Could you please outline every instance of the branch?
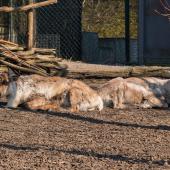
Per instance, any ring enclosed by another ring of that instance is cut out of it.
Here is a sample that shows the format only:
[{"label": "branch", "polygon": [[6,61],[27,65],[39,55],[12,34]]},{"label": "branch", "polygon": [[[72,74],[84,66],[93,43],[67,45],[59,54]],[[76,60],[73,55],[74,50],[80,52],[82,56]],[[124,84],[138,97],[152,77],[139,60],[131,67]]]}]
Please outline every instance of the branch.
[{"label": "branch", "polygon": [[160,2],[163,7],[166,11],[170,11],[170,7],[167,1],[166,0],[162,1],[164,0],[160,0]]},{"label": "branch", "polygon": [[156,13],[162,16],[166,17],[170,17],[170,14],[166,13],[161,13],[157,10],[155,10]]},{"label": "branch", "polygon": [[34,3],[27,5],[19,7],[13,8],[15,7],[8,7],[6,6],[0,7],[0,12],[8,12],[6,13],[11,12],[19,12],[26,11],[28,10],[37,8],[46,6],[54,4],[58,2],[60,0],[49,0],[42,2]]},{"label": "branch", "polygon": [[154,10],[156,14],[157,13],[159,15],[166,17],[169,19],[170,19],[170,6],[167,1],[168,0],[160,0],[160,2],[165,12],[163,12],[163,13],[157,10]]},{"label": "branch", "polygon": [[165,6],[167,6],[170,10],[170,6],[168,2],[166,1],[168,0],[164,0],[165,2]]}]

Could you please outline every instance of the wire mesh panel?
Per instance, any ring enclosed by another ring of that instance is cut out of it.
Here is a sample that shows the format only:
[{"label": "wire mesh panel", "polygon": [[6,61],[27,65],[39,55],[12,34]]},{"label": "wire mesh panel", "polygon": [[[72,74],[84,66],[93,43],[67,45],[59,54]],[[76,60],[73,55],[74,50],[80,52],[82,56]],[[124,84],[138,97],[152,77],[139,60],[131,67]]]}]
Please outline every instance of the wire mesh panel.
[{"label": "wire mesh panel", "polygon": [[[17,44],[24,45],[24,47],[26,43],[27,29],[27,16],[25,12],[14,12],[10,13],[2,13],[0,17],[0,24],[1,26],[0,31],[0,35],[2,39],[8,40],[12,42],[19,43]],[[0,6],[4,6],[17,7],[27,4],[27,2],[25,1],[19,0],[21,1],[15,0],[11,0],[7,1],[1,0]]]},{"label": "wire mesh panel", "polygon": [[[41,48],[55,48],[58,55],[67,58],[80,59],[81,51],[81,23],[82,1],[80,0],[62,0],[55,4],[43,7],[36,8],[34,11],[34,47]],[[28,23],[27,12],[13,12],[8,14],[7,13],[8,20],[6,29],[7,33],[1,31],[3,36],[7,39],[13,42],[17,43],[21,45],[26,46],[28,37]],[[17,7],[28,4],[29,1],[19,0],[21,1],[15,0],[9,0],[6,6]],[[45,0],[35,0],[32,2],[37,3]],[[2,7],[6,4],[1,4]],[[4,16],[6,15],[4,12]]]},{"label": "wire mesh panel", "polygon": [[55,48],[59,50],[61,51],[57,52],[57,54],[59,54],[63,57],[76,59],[80,58],[81,48],[81,0],[62,0],[57,3],[46,7],[38,8],[36,11],[36,47],[51,48]]},{"label": "wire mesh panel", "polygon": [[[9,24],[9,15],[5,13],[1,13],[0,18],[0,39],[8,39],[9,31],[8,26],[9,26],[8,22]],[[6,1],[0,0],[0,7],[3,6],[7,6],[8,4],[8,2]]]},{"label": "wire mesh panel", "polygon": [[16,43],[24,46],[26,45],[27,37],[27,15],[24,13],[12,12],[14,13],[10,14],[10,33],[9,40]]},{"label": "wire mesh panel", "polygon": [[[105,64],[126,64],[125,41],[125,0],[59,0],[58,2],[51,5],[41,7],[34,9],[33,39],[33,47],[55,49],[57,54],[62,57],[72,59],[82,59],[89,62]],[[30,33],[28,29],[28,24],[30,26],[28,19],[28,11],[23,12],[2,13],[0,17],[0,37],[25,46],[30,42],[28,40]],[[137,35],[137,0],[130,0],[130,28],[131,38],[133,38],[133,42],[136,41]],[[17,7],[25,5],[32,1],[34,3],[42,2],[46,0],[0,0],[0,6],[8,6]],[[135,54],[131,60],[136,62],[137,56],[136,57],[137,52],[132,51],[137,49],[137,44],[133,44],[130,49],[131,54]]]}]

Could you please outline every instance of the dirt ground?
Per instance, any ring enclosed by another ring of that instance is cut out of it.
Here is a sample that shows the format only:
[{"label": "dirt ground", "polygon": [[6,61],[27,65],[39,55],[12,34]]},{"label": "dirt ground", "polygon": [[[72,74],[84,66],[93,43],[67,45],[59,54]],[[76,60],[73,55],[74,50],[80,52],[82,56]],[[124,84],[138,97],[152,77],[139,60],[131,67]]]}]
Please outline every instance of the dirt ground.
[{"label": "dirt ground", "polygon": [[[165,110],[151,109],[130,109],[122,110],[106,108],[101,113],[97,112],[75,113],[60,112],[56,113],[38,112],[33,112],[20,109],[13,110],[1,108],[0,109],[0,170],[25,170],[23,169],[36,170],[88,170],[153,170],[170,170],[170,109]],[[88,81],[89,84],[94,85],[96,81]],[[1,103],[2,107],[5,103]]]}]

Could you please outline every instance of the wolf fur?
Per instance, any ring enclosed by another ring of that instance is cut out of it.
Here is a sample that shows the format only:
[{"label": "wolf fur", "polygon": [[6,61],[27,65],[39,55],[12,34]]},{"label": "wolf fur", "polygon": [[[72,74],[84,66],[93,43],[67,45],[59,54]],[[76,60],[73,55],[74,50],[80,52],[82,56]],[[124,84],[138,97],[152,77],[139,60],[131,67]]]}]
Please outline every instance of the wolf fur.
[{"label": "wolf fur", "polygon": [[[15,81],[11,81],[9,84],[8,91],[9,97],[7,105],[7,107],[14,108],[23,103],[27,103],[27,105],[30,109],[41,108],[41,106],[45,106],[49,105],[49,111],[51,105],[51,108],[53,104],[57,109],[58,105],[65,107],[69,107],[72,111],[86,111],[93,110],[97,109],[101,111],[103,108],[103,102],[100,96],[92,89],[87,85],[79,80],[69,79],[58,77],[45,77],[37,75],[30,75],[28,76],[21,76]],[[35,104],[38,103],[40,104]]]},{"label": "wolf fur", "polygon": [[130,105],[132,106],[132,105],[144,108],[161,107],[167,107],[167,104],[164,97],[160,91],[159,97],[155,95],[156,92],[152,89],[150,89],[144,84],[141,85],[141,83],[137,83],[133,81],[128,80],[119,77],[111,80],[106,83],[101,87],[98,90],[99,95],[102,97],[103,101],[105,106],[111,105],[115,108],[124,108]]}]

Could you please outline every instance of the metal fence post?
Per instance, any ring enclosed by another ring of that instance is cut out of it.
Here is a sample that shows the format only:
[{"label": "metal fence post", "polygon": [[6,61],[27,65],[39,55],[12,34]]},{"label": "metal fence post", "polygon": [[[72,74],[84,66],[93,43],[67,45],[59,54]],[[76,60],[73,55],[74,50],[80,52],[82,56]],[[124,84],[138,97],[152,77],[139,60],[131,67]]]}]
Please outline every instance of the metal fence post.
[{"label": "metal fence post", "polygon": [[126,60],[126,64],[129,64],[130,60],[130,1],[128,0],[124,0],[125,6],[125,48]]},{"label": "metal fence post", "polygon": [[138,53],[139,65],[143,65],[144,63],[144,0],[139,0],[139,13],[138,18],[139,16],[138,21],[139,21],[138,24]]}]

